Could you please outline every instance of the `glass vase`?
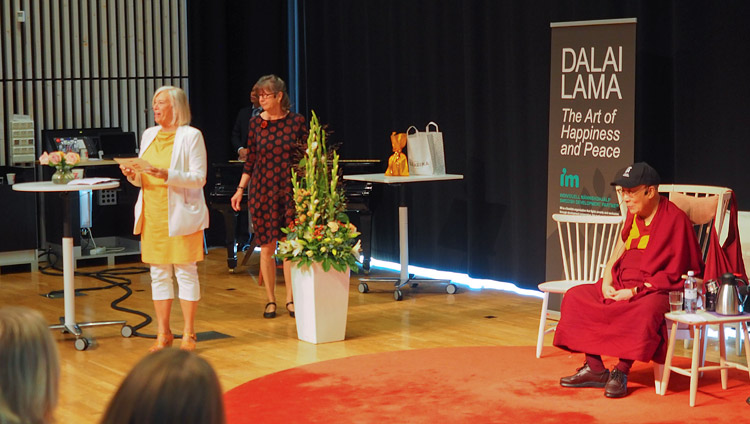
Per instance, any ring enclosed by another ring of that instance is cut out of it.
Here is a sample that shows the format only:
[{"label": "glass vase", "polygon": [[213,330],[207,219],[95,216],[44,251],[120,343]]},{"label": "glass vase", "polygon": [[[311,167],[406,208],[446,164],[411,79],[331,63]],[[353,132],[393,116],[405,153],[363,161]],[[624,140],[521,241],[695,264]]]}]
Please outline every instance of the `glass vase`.
[{"label": "glass vase", "polygon": [[75,176],[71,169],[64,169],[60,168],[52,176],[51,182],[55,184],[66,184],[75,179]]}]

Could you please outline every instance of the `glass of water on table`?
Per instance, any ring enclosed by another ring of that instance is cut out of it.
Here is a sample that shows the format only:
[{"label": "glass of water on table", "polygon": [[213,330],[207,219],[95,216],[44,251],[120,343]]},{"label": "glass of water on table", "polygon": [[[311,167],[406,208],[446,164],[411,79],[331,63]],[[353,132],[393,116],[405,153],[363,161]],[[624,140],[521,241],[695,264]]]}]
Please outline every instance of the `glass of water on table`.
[{"label": "glass of water on table", "polygon": [[674,312],[679,311],[683,309],[683,291],[670,291],[669,296],[670,312]]}]

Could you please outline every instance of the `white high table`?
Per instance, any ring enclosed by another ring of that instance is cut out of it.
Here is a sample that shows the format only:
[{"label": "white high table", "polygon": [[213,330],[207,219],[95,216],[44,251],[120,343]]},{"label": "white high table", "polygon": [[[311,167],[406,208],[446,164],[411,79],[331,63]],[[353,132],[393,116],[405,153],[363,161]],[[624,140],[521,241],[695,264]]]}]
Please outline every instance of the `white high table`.
[{"label": "white high table", "polygon": [[400,261],[400,278],[362,278],[358,288],[360,292],[365,293],[370,290],[366,282],[377,281],[394,281],[394,298],[399,301],[404,297],[400,288],[409,283],[416,285],[418,281],[447,282],[446,291],[450,294],[456,293],[456,286],[449,280],[440,280],[417,278],[410,278],[408,271],[408,208],[406,202],[405,186],[410,183],[443,181],[464,179],[462,174],[450,174],[423,176],[387,176],[382,173],[366,174],[344,175],[344,179],[349,180],[387,184],[398,187],[399,193],[399,239]]},{"label": "white high table", "polygon": [[63,232],[62,243],[63,277],[64,306],[65,314],[63,324],[50,325],[50,329],[61,329],[76,336],[75,346],[77,350],[84,350],[89,346],[89,341],[82,337],[81,327],[109,325],[122,325],[121,335],[128,338],[132,333],[132,328],[126,325],[126,321],[113,321],[77,323],[75,319],[74,257],[73,248],[72,226],[70,212],[70,192],[78,192],[84,190],[98,190],[113,189],[119,187],[119,181],[85,185],[57,184],[48,181],[40,182],[17,183],[12,186],[13,191],[41,193],[59,193],[63,201]]}]

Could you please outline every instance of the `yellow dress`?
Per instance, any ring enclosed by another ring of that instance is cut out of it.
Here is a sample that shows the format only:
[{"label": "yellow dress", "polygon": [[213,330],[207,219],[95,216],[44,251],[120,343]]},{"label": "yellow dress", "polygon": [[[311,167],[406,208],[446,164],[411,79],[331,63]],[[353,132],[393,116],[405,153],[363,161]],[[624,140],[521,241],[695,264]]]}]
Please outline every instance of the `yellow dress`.
[{"label": "yellow dress", "polygon": [[[203,245],[203,231],[198,231],[190,235],[169,237],[168,222],[168,202],[167,185],[165,180],[142,173],[141,177],[143,194],[143,227],[141,235],[141,244],[142,262],[150,264],[184,264],[203,260],[204,256]],[[154,140],[143,154],[143,158],[157,168],[169,169],[174,143],[175,132],[167,133],[160,130]]]}]

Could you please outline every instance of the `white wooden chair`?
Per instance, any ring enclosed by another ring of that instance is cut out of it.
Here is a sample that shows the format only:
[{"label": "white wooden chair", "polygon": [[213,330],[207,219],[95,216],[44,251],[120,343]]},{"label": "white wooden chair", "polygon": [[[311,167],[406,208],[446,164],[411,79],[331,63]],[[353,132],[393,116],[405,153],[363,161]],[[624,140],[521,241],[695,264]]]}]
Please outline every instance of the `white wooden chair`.
[{"label": "white wooden chair", "polygon": [[[731,189],[724,187],[692,185],[683,185],[670,184],[659,186],[659,192],[668,195],[670,200],[684,211],[694,225],[704,260],[707,256],[711,234],[711,225],[716,229],[716,234],[721,238],[732,193]],[[685,328],[678,328],[678,333],[684,330],[685,347],[688,347],[691,336],[689,329]],[[737,355],[741,355],[741,337],[736,337],[735,342],[735,348]]]},{"label": "white wooden chair", "polygon": [[[724,187],[693,185],[669,184],[661,184],[658,189],[659,193],[667,196],[672,202],[686,213],[694,226],[704,261],[707,255],[710,241],[712,227],[716,229],[716,234],[721,237],[731,196],[731,189]],[[676,338],[683,340],[687,349],[693,336],[687,325],[679,325]],[[657,393],[661,395],[661,381],[663,373],[663,365],[654,364],[655,388]],[[701,350],[700,365],[704,365],[707,342],[704,336],[701,341],[692,341],[701,343]],[[735,347],[739,354],[740,347],[739,338],[737,338]],[[671,328],[671,321],[667,322],[667,328]],[[624,209],[624,202],[620,206]],[[625,208],[623,215],[627,212]]]},{"label": "white wooden chair", "polygon": [[659,193],[667,195],[670,201],[683,210],[694,225],[704,260],[707,256],[712,226],[716,229],[716,234],[721,237],[732,192],[730,188],[713,186],[670,184],[660,184]]},{"label": "white wooden chair", "polygon": [[574,215],[555,214],[551,217],[557,222],[564,273],[564,280],[548,281],[538,285],[539,290],[544,292],[536,350],[536,358],[541,357],[545,334],[556,330],[556,324],[547,329],[547,318],[554,318],[549,315],[548,306],[550,293],[564,294],[571,288],[578,285],[595,283],[602,275],[606,264],[612,254],[615,245],[619,236],[624,218],[620,216]]}]

